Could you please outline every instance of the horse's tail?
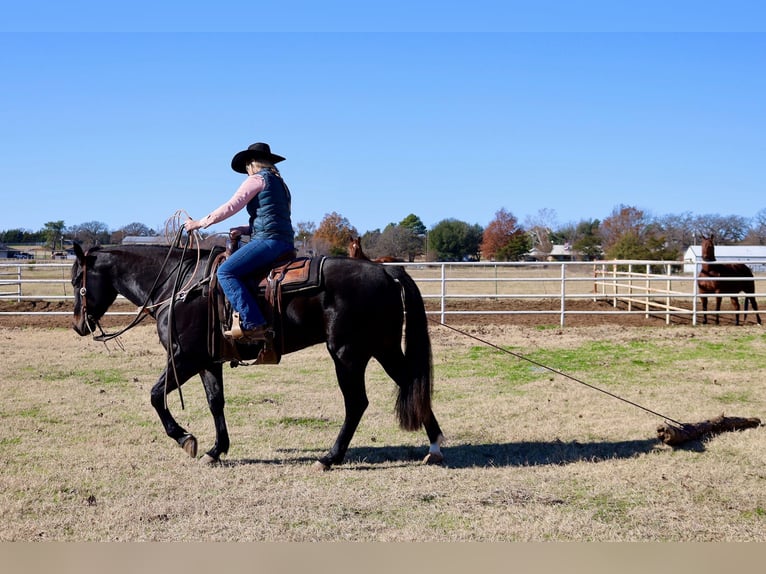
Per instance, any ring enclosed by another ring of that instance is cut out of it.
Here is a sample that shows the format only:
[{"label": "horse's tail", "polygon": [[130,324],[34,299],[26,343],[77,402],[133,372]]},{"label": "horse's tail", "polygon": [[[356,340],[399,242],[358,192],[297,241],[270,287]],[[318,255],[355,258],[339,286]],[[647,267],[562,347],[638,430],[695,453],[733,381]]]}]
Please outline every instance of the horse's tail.
[{"label": "horse's tail", "polygon": [[399,392],[396,403],[396,412],[402,429],[411,431],[418,430],[431,414],[432,378],[432,351],[425,308],[421,294],[415,282],[401,266],[391,266],[386,268],[390,275],[399,281],[403,294],[405,317],[405,361],[407,368],[407,376],[399,385]]}]

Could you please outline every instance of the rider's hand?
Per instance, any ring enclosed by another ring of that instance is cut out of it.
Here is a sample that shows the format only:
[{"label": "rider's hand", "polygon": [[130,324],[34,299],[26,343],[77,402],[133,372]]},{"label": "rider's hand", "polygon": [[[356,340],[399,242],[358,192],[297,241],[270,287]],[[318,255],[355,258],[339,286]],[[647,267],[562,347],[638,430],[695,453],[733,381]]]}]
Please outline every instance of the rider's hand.
[{"label": "rider's hand", "polygon": [[185,230],[189,233],[202,227],[202,226],[199,220],[194,220],[190,217],[184,224],[184,226]]}]

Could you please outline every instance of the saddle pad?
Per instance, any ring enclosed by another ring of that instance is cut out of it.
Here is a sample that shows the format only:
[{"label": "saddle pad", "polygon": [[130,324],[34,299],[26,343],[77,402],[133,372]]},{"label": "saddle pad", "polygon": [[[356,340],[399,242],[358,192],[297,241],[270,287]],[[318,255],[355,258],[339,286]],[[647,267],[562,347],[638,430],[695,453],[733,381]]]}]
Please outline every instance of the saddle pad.
[{"label": "saddle pad", "polygon": [[271,270],[268,277],[263,279],[259,284],[259,292],[263,294],[270,282],[280,284],[280,288],[283,293],[293,293],[316,288],[320,286],[321,282],[321,273],[325,257],[314,258],[306,257],[300,257],[278,266]]}]

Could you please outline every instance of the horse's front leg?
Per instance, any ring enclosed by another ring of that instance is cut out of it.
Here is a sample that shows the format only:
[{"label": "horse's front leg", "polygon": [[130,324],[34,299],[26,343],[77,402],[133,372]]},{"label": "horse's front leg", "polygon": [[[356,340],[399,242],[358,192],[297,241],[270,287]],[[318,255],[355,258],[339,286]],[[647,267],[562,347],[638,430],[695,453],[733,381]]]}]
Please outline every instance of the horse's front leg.
[{"label": "horse's front leg", "polygon": [[720,325],[720,312],[722,300],[722,297],[718,296],[714,299],[716,299],[716,310],[715,321],[716,325]]},{"label": "horse's front leg", "polygon": [[702,324],[706,325],[707,323],[707,315],[708,301],[708,297],[703,295],[700,299],[702,305],[703,317]]},{"label": "horse's front leg", "polygon": [[186,373],[182,370],[176,370],[178,377],[177,382],[172,366],[168,365],[162,373],[157,382],[151,390],[151,403],[158,415],[167,435],[175,440],[190,457],[195,458],[197,453],[197,439],[177,423],[167,407],[167,395],[184,383],[195,373]]},{"label": "horse's front leg", "polygon": [[216,435],[216,440],[214,446],[206,453],[201,462],[212,463],[219,461],[221,454],[227,453],[230,445],[230,441],[224,414],[224,405],[223,374],[222,364],[218,363],[214,363],[208,369],[204,370],[200,373],[205,391],[209,407],[214,420]]}]

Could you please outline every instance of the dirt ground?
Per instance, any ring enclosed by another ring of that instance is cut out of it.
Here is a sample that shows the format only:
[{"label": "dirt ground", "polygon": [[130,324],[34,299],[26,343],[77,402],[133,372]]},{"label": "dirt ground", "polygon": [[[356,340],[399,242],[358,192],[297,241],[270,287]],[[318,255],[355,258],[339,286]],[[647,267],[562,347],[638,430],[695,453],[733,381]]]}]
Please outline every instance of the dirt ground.
[{"label": "dirt ground", "polygon": [[[7,327],[68,327],[71,323],[72,301],[28,301],[16,302],[0,301],[0,325]],[[665,322],[664,317],[647,317],[641,312],[604,314],[617,310],[608,303],[588,300],[574,300],[567,303],[567,310],[581,312],[590,310],[593,314],[566,315],[566,326],[592,326],[610,324],[630,326],[662,326]],[[447,315],[446,320],[447,324],[476,325],[488,324],[526,326],[557,325],[559,321],[558,314],[532,314],[511,315]],[[487,301],[483,300],[450,302],[447,311],[494,311],[498,310],[515,311],[559,311],[558,302],[544,299],[536,300],[512,300],[506,299],[501,301]],[[130,316],[108,315],[102,322],[103,327],[125,325],[130,321]],[[126,303],[117,303],[109,311],[133,313],[136,307]],[[673,322],[679,324],[689,324],[689,317],[674,317]],[[434,302],[426,302],[427,311],[438,311],[440,307]],[[43,313],[47,314],[8,315],[9,312]],[[721,321],[723,325],[733,321],[729,316],[722,316]]]}]

